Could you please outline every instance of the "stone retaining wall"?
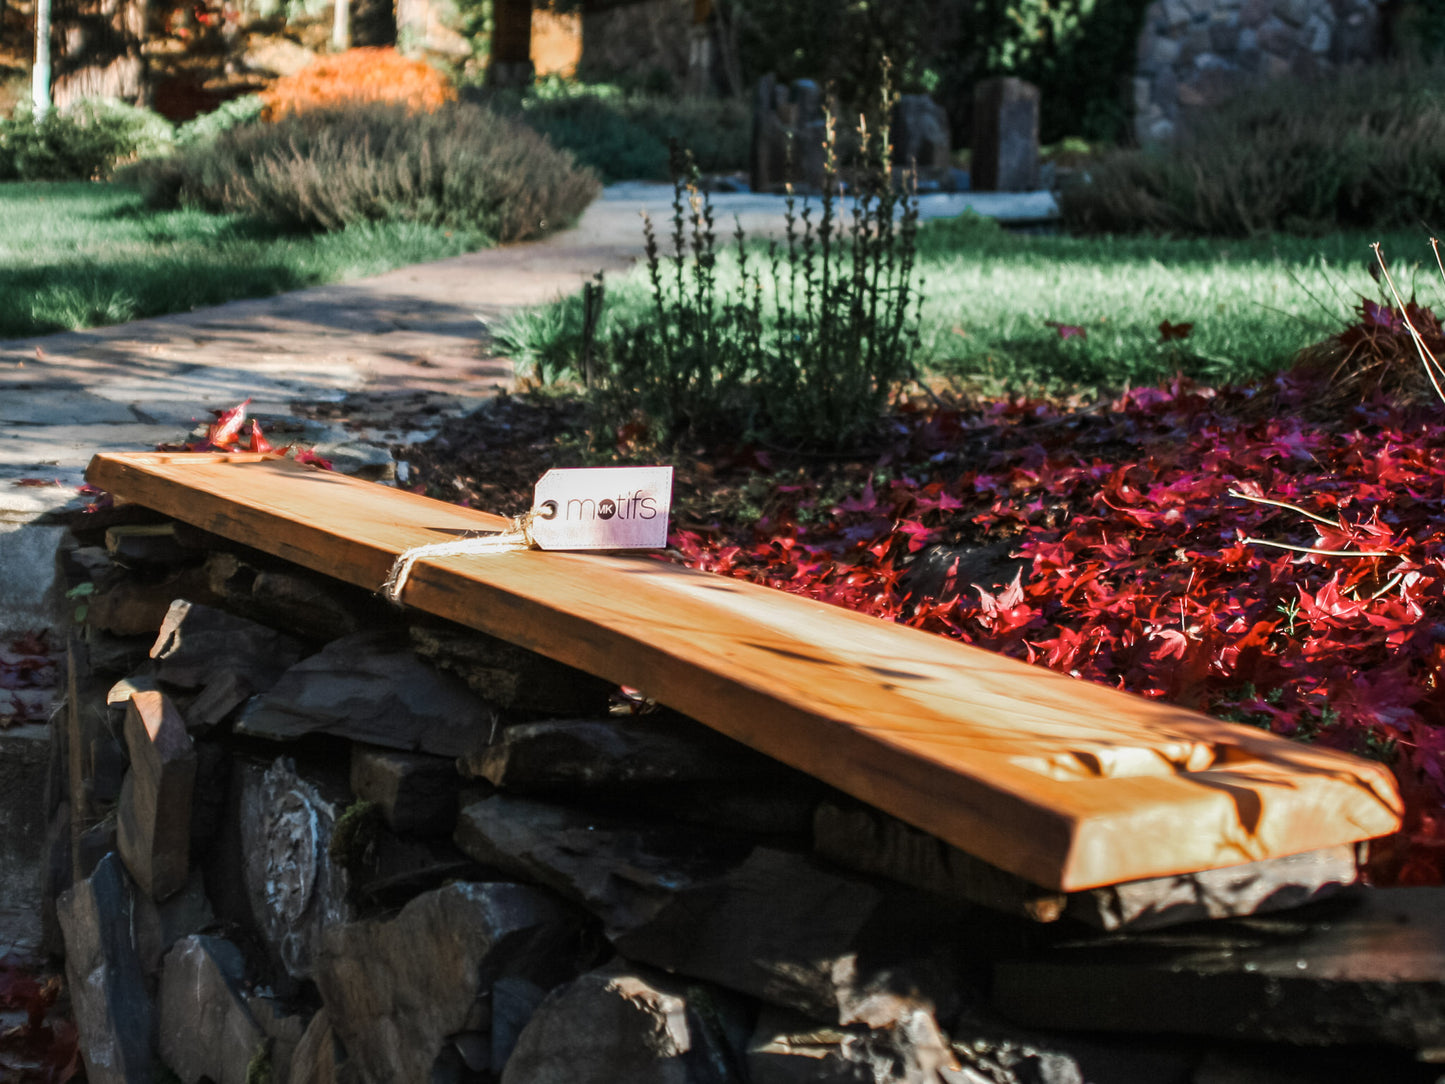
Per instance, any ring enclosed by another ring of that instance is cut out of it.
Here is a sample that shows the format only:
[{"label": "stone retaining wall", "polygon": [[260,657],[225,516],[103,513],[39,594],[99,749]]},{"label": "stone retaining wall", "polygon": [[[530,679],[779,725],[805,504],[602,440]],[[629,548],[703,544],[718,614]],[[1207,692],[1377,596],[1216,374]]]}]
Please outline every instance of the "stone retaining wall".
[{"label": "stone retaining wall", "polygon": [[1142,144],[1163,143],[1174,137],[1181,119],[1190,109],[1207,108],[1255,80],[1264,81],[1287,75],[1314,75],[1340,66],[1377,59],[1384,53],[1382,10],[1387,0],[1156,0],[1148,9],[1139,43],[1134,89],[1135,134]]},{"label": "stone retaining wall", "polygon": [[[91,1084],[169,1079],[224,1084],[1137,1084],[1433,1079],[1414,1051],[1445,1048],[1445,891],[1359,891],[1353,848],[1064,896],[1018,880],[673,712],[542,657],[129,506],[78,515],[59,562],[67,584],[91,584],[79,631],[76,711],[52,729],[44,810],[48,948],[63,955]],[[1150,928],[1251,911],[1248,920]]]}]

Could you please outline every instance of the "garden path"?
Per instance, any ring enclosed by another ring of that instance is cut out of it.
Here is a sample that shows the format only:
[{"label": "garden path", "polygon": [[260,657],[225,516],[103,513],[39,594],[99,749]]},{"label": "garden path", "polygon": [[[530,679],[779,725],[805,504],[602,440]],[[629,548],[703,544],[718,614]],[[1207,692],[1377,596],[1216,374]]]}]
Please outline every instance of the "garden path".
[{"label": "garden path", "polygon": [[[478,323],[576,290],[597,271],[622,272],[642,255],[639,212],[646,210],[666,229],[670,214],[671,186],[630,182],[609,187],[575,227],[537,243],[510,245],[349,282],[91,330],[0,342],[0,631],[34,624],[48,588],[56,528],[17,529],[75,500],[82,471],[94,452],[136,450],[180,439],[212,410],[252,397],[252,413],[280,421],[276,439],[340,448],[340,456],[366,456],[365,442],[408,443],[426,439],[445,417],[467,410],[509,384],[513,373],[507,359],[481,357]],[[928,195],[919,200],[923,218],[948,217],[967,208],[1010,222],[1047,220],[1058,212],[1049,192]],[[712,196],[720,233],[737,217],[751,236],[777,235],[782,229],[783,200],[774,196],[724,194]],[[315,422],[289,432],[286,425],[309,405],[345,400],[350,417],[324,410],[351,427]],[[57,483],[16,485],[22,478]]]}]

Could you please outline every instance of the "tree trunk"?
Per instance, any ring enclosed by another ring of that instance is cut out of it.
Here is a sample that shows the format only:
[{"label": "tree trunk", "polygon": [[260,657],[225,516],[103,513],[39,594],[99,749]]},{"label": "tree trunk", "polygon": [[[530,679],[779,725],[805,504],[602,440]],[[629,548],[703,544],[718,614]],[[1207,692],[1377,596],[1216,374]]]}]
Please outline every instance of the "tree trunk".
[{"label": "tree trunk", "polygon": [[35,119],[42,119],[49,110],[51,102],[51,0],[36,0],[35,16],[36,24],[35,54],[32,75],[32,97]]},{"label": "tree trunk", "polygon": [[717,57],[714,31],[711,24],[712,8],[711,0],[693,0],[693,17],[689,35],[689,54],[685,85],[686,93],[692,96],[711,96],[715,93],[717,80],[715,70]]},{"label": "tree trunk", "polygon": [[534,70],[530,56],[531,44],[531,0],[494,0],[491,54],[487,72],[488,82],[494,86],[529,86],[533,80]]},{"label": "tree trunk", "polygon": [[394,4],[392,0],[351,0],[350,29],[351,47],[394,46],[398,45],[398,26],[405,6],[401,0]]},{"label": "tree trunk", "polygon": [[148,97],[147,66],[140,49],[147,25],[149,0],[55,0],[54,21],[60,36],[61,48],[54,66],[53,102],[59,108],[82,99],[107,98],[143,104]]},{"label": "tree trunk", "polygon": [[331,42],[333,52],[343,52],[351,47],[351,19],[350,0],[334,0],[334,15]]}]

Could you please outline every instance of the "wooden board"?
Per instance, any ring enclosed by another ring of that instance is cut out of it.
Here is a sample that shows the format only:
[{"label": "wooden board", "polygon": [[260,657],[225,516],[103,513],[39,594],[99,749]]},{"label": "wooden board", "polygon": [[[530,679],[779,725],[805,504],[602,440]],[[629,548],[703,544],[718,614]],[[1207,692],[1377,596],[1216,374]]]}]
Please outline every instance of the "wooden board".
[{"label": "wooden board", "polygon": [[[404,596],[408,605],[476,628],[621,684],[631,685],[721,731],[1039,885],[1065,891],[1237,864],[1379,836],[1398,829],[1401,801],[1386,767],[1078,680],[921,632],[730,578],[697,572],[652,557],[516,551],[417,562]],[[504,527],[505,519],[274,458],[244,455],[134,454],[97,456],[88,470],[89,481],[120,497],[339,579],[376,589],[403,549]]]}]

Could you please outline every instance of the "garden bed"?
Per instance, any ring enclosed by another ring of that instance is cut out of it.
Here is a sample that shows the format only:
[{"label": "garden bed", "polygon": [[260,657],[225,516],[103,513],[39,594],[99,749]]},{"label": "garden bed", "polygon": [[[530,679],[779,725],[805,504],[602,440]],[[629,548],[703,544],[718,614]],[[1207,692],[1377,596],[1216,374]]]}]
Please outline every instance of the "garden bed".
[{"label": "garden bed", "polygon": [[[1441,804],[1445,793],[1439,678],[1445,660],[1442,504],[1445,500],[1445,465],[1434,450],[1445,433],[1438,409],[1395,408],[1383,400],[1331,407],[1321,381],[1298,375],[1251,387],[1219,390],[1178,382],[1091,404],[1032,401],[919,403],[893,416],[888,444],[857,457],[793,457],[758,445],[675,459],[678,482],[671,556],[685,564],[843,605],[1097,681],[1382,760],[1393,767],[1409,802],[1409,822],[1397,846],[1376,850],[1374,876],[1386,884],[1442,882]],[[435,496],[509,513],[529,506],[531,485],[548,466],[649,461],[657,451],[626,444],[604,450],[576,443],[580,407],[566,399],[511,397],[405,452],[420,487]]]},{"label": "garden bed", "polygon": [[[844,1080],[1088,1080],[1117,1084],[1268,1074],[1279,1064],[1318,1080],[1433,1080],[1426,1058],[1445,1034],[1439,993],[1440,889],[1359,889],[1352,847],[1073,893],[1018,895],[1009,879],[930,837],[669,711],[540,655],[423,612],[440,604],[525,642],[546,638],[540,617],[455,589],[455,579],[573,571],[545,589],[579,611],[558,617],[547,650],[589,653],[618,621],[614,564],[655,570],[643,579],[707,584],[758,613],[808,610],[854,645],[926,637],[645,560],[517,552],[494,567],[419,566],[405,607],[387,606],[369,588],[412,537],[497,520],[258,456],[141,455],[96,460],[94,474],[135,500],[76,513],[59,559],[79,608],[69,704],[51,733],[51,769],[44,803],[49,945],[63,948],[82,1050],[93,1080],[107,1055],[138,1079],[162,1062],[184,1079],[417,1080],[559,1084],[664,1079],[706,1084]],[[668,688],[654,651],[629,662]],[[759,620],[735,641],[778,642]],[[1151,933],[1157,925],[1210,917],[1227,919]],[[262,485],[237,500],[238,470]]]}]

